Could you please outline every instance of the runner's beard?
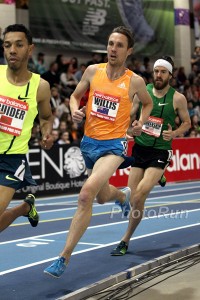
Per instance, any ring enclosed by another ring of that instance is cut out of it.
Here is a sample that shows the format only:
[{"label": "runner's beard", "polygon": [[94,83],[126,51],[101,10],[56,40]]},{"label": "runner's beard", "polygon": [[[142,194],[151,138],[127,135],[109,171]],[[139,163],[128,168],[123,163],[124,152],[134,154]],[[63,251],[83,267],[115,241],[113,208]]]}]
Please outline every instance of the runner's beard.
[{"label": "runner's beard", "polygon": [[153,81],[154,86],[157,90],[161,90],[165,88],[169,83],[169,80],[168,79],[160,81],[156,81],[154,78]]}]

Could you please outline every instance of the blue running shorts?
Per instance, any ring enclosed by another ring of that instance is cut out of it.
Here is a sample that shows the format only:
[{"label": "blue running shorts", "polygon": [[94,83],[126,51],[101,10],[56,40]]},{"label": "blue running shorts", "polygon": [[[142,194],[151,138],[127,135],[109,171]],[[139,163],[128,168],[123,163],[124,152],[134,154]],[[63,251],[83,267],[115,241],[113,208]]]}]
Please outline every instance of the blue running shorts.
[{"label": "blue running shorts", "polygon": [[[98,140],[85,136],[84,136],[81,142],[80,148],[87,168],[92,169],[95,163],[99,158],[107,155],[108,154],[112,154],[123,157],[126,161],[133,160],[132,156],[131,158],[126,156],[127,150],[127,140],[124,138],[115,139],[107,140]],[[118,167],[121,168],[121,165]],[[131,163],[130,161],[129,166]],[[124,165],[124,163],[121,164]]]},{"label": "blue running shorts", "polygon": [[0,185],[10,187],[16,190],[20,189],[26,186],[33,185],[37,185],[35,181],[32,177],[31,171],[27,161],[26,155],[24,154],[13,154],[9,155],[5,154],[0,154]]}]

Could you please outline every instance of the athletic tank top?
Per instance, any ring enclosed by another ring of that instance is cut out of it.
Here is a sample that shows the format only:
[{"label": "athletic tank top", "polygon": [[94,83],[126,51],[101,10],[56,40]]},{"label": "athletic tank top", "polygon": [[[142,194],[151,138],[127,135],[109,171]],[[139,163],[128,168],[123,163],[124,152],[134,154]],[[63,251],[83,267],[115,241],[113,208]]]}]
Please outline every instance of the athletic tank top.
[{"label": "athletic tank top", "polygon": [[[134,139],[137,144],[144,146],[150,146],[159,149],[170,150],[171,148],[172,141],[164,141],[162,135],[163,130],[168,130],[168,122],[172,127],[173,130],[175,127],[175,123],[176,113],[173,106],[173,98],[175,91],[171,86],[165,96],[161,98],[157,98],[153,93],[153,84],[148,84],[147,89],[153,101],[153,108],[150,116],[148,120],[143,126],[143,130],[142,135],[134,138]],[[140,106],[140,112],[141,110],[141,104]]]},{"label": "athletic tank top", "polygon": [[31,132],[33,125],[34,120],[38,112],[37,109],[37,104],[36,95],[40,80],[40,75],[32,73],[32,76],[30,80],[26,85],[22,86],[17,86],[12,84],[8,82],[6,75],[7,65],[0,65],[0,111],[4,111],[4,115],[0,115],[0,141],[1,145],[0,150],[0,154],[26,154],[28,151],[28,142],[31,136]]},{"label": "athletic tank top", "polygon": [[105,140],[125,137],[126,132],[129,125],[130,119],[130,115],[131,107],[132,103],[129,97],[129,89],[131,76],[133,75],[133,72],[127,69],[123,75],[119,78],[115,80],[110,80],[107,76],[106,69],[107,63],[98,64],[98,68],[91,82],[86,112],[85,135],[92,138],[100,140]]}]

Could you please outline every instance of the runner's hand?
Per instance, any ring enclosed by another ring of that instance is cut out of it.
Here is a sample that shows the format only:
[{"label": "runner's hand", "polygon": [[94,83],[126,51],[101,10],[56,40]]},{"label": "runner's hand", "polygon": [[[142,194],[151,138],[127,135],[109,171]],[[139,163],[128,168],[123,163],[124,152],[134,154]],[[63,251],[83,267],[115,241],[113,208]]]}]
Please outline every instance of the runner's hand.
[{"label": "runner's hand", "polygon": [[127,141],[134,141],[134,137],[126,133],[126,136],[125,137]]},{"label": "runner's hand", "polygon": [[72,116],[72,120],[77,123],[81,123],[84,117],[85,117],[86,107],[84,106],[80,109],[75,111]]},{"label": "runner's hand", "polygon": [[162,134],[164,140],[169,141],[172,139],[173,139],[173,132],[172,127],[169,123],[168,126],[168,130],[164,130]]},{"label": "runner's hand", "polygon": [[40,144],[43,149],[48,150],[52,147],[54,142],[53,143],[53,139],[52,135],[48,134],[46,136],[45,134],[42,138],[42,140]]},{"label": "runner's hand", "polygon": [[142,123],[140,121],[136,120],[132,123],[132,130],[133,136],[140,136],[142,132]]}]

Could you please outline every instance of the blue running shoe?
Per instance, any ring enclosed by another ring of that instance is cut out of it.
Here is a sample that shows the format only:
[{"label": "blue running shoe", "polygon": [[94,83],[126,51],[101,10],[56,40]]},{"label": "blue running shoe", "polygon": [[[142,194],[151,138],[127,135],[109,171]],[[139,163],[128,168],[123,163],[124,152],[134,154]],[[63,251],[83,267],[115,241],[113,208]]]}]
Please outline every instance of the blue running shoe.
[{"label": "blue running shoe", "polygon": [[122,203],[121,204],[119,200],[117,200],[116,199],[115,204],[121,207],[123,216],[126,217],[127,217],[130,211],[131,207],[130,208],[130,203],[131,189],[129,187],[125,187],[127,188],[122,189],[122,193],[123,191],[126,195],[126,198],[124,202]]},{"label": "blue running shoe", "polygon": [[45,273],[53,277],[58,278],[63,274],[66,268],[65,260],[67,260],[64,257],[60,257],[48,267],[44,270],[44,274]]}]

